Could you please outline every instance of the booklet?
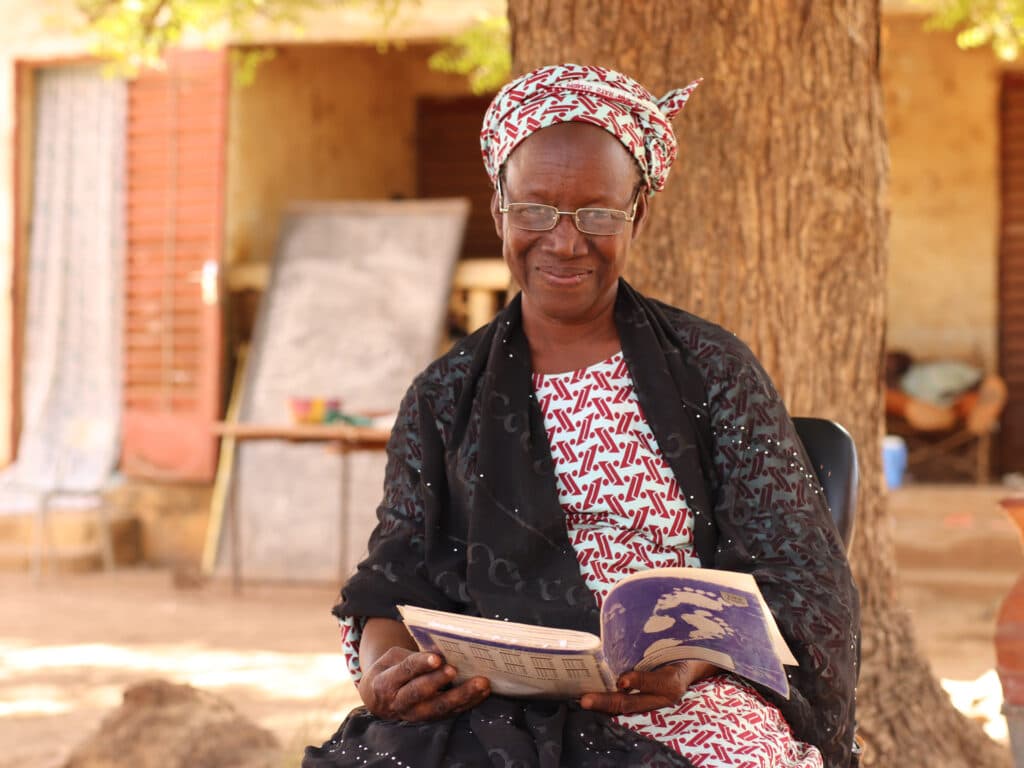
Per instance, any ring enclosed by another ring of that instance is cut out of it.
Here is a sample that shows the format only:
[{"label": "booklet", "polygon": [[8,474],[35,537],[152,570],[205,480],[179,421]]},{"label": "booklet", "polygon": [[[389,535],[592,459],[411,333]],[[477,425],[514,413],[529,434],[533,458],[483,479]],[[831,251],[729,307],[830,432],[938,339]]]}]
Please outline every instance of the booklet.
[{"label": "booklet", "polygon": [[521,698],[576,698],[587,692],[615,691],[618,675],[631,670],[647,671],[667,663],[691,659],[704,660],[789,697],[789,683],[783,666],[797,664],[751,574],[699,568],[657,568],[626,576],[611,589],[601,608],[601,638],[590,633],[474,617],[405,605],[398,606],[403,621],[421,649],[441,655],[457,670],[456,683],[477,676],[488,677],[494,693]]}]

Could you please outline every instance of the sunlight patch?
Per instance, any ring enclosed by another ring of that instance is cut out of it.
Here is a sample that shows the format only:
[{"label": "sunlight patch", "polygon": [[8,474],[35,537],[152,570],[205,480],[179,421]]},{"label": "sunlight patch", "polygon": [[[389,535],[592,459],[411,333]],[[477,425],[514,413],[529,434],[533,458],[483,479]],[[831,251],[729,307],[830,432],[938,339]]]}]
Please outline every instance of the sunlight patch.
[{"label": "sunlight patch", "polygon": [[[190,645],[131,647],[108,644],[93,644],[33,647],[0,643],[0,652],[8,683],[16,681],[18,675],[48,670],[67,670],[100,669],[167,677],[176,681],[212,689],[238,686],[257,690],[268,698],[317,699],[350,679],[342,654],[292,653],[253,651],[209,650]],[[29,697],[25,701],[35,701],[34,707],[43,707],[42,701],[50,701],[53,707],[66,706],[60,703],[63,696],[37,699]]]},{"label": "sunlight patch", "polygon": [[1004,744],[1008,743],[1008,728],[1006,719],[1002,713],[1003,699],[1001,685],[995,670],[991,669],[977,679],[966,681],[946,679],[941,680],[942,686],[949,695],[954,707],[969,718],[981,722],[989,737]]}]

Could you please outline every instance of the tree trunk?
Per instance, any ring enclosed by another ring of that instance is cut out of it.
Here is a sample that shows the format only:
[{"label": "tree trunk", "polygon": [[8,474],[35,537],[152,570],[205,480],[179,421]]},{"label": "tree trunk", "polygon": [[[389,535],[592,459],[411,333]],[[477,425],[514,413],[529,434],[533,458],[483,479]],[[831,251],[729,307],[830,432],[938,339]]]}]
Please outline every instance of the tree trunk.
[{"label": "tree trunk", "polygon": [[725,325],[750,344],[774,378],[792,413],[834,418],[849,428],[859,446],[861,485],[852,561],[862,600],[862,665],[858,713],[868,766],[1008,766],[1010,755],[954,710],[916,646],[909,618],[896,599],[894,550],[886,518],[880,442],[883,431],[882,382],[887,214],[884,205],[887,165],[879,79],[879,8],[877,0],[649,0],[643,4],[608,0],[508,0],[515,72],[544,64],[570,61],[611,66],[635,77],[658,96],[701,75],[706,80],[675,123],[681,152],[666,190],[653,199],[653,215],[632,256],[627,275],[640,290]]}]

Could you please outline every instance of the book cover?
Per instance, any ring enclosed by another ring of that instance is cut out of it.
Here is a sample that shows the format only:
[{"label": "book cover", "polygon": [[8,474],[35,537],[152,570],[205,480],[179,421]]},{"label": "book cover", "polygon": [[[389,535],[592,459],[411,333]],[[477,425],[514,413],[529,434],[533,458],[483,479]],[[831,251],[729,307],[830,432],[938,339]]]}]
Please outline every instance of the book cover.
[{"label": "book cover", "polygon": [[602,606],[602,643],[605,660],[615,675],[634,669],[645,671],[670,662],[688,659],[700,659],[770,688],[788,697],[789,687],[784,665],[796,663],[781,637],[752,576],[704,569],[679,568],[653,570],[632,575],[616,584]]}]

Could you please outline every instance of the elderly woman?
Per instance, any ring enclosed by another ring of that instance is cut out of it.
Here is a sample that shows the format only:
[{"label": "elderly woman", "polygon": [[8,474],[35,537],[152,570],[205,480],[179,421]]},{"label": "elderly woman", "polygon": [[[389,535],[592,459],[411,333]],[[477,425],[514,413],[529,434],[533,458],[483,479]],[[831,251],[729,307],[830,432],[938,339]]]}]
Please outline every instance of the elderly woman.
[{"label": "elderly woman", "polygon": [[[506,262],[522,291],[492,323],[459,343],[416,378],[403,401],[389,449],[384,495],[367,558],[348,582],[336,607],[347,657],[364,706],[354,711],[328,743],[307,752],[303,766],[790,766],[851,766],[858,651],[858,599],[841,543],[783,404],[768,377],[744,344],[714,324],[640,295],[621,278],[631,245],[645,230],[654,193],[663,188],[677,149],[671,124],[697,83],[656,100],[632,78],[597,66],[545,66],[513,81],[496,96],[485,117],[481,140],[485,165],[494,186],[492,212]],[[618,693],[588,693],[576,702],[521,700],[492,695],[485,677],[453,684],[457,670],[436,654],[420,652],[395,612],[404,603],[484,617],[597,632],[600,603],[612,584],[629,573],[660,566],[702,566],[752,572],[797,659],[788,699],[701,662],[685,662],[621,676]]]}]

